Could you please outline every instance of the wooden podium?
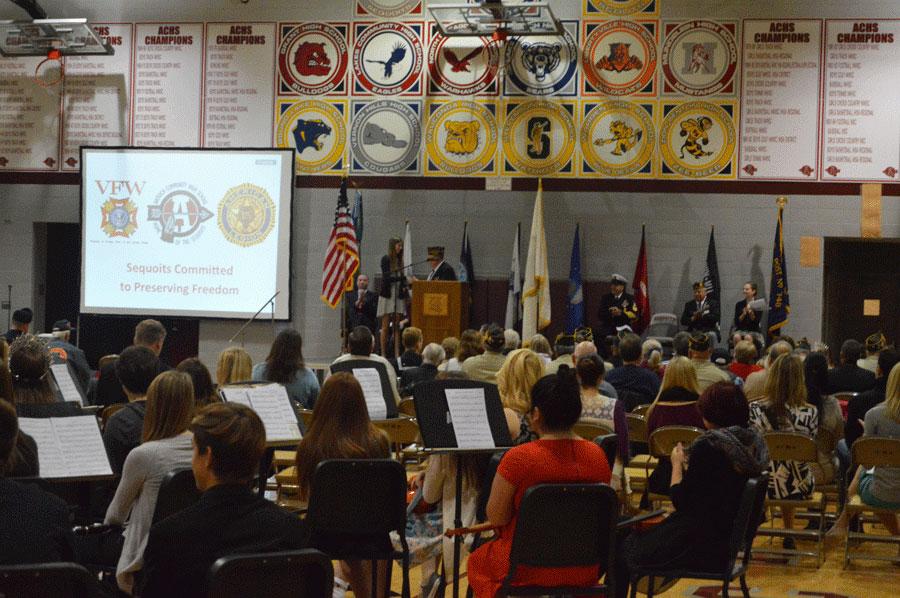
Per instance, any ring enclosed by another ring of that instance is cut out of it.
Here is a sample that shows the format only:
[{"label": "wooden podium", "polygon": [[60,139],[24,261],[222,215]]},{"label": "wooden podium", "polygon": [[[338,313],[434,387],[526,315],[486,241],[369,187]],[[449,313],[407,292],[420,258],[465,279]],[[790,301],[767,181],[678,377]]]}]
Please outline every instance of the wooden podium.
[{"label": "wooden podium", "polygon": [[469,315],[469,284],[452,281],[431,281],[415,280],[412,285],[412,325],[422,329],[425,344],[432,342],[439,343],[448,336],[459,336],[468,325]]}]

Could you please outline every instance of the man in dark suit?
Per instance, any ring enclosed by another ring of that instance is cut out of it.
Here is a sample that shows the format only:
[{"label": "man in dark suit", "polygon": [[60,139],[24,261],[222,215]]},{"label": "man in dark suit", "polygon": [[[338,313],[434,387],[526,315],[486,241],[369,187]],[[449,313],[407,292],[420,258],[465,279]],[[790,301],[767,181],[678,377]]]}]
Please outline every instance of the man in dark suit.
[{"label": "man in dark suit", "polygon": [[[101,369],[97,385],[95,405],[105,406],[117,403],[127,403],[128,401],[116,372],[115,361],[108,364]],[[132,345],[146,347],[159,356],[162,350],[167,332],[163,325],[156,320],[149,319],[139,322],[136,327]],[[160,360],[158,373],[171,369]]]},{"label": "man in dark suit", "polygon": [[627,281],[621,274],[613,274],[610,282],[611,292],[601,297],[601,302],[598,314],[599,318],[599,337],[613,336],[617,334],[617,327],[630,326],[639,316],[639,309],[635,302],[634,296],[624,292]]},{"label": "man in dark suit", "polygon": [[73,539],[69,509],[61,499],[34,486],[22,484],[4,477],[8,467],[14,466],[15,449],[19,435],[18,422],[15,410],[10,403],[0,399],[0,539],[0,565],[7,565],[66,561],[74,560]]},{"label": "man in dark suit", "polygon": [[427,278],[428,281],[436,280],[441,281],[456,281],[457,277],[454,269],[444,261],[444,247],[438,246],[428,247],[428,261],[432,269]]},{"label": "man in dark suit", "polygon": [[192,467],[198,488],[203,492],[199,502],[154,525],[151,529],[144,555],[144,572],[140,594],[143,598],[170,597],[207,597],[209,569],[218,558],[237,553],[255,553],[302,549],[308,546],[308,529],[301,520],[250,490],[249,485],[258,469],[265,447],[265,431],[260,419],[252,409],[236,403],[218,403],[205,406],[197,414],[189,427],[194,434]]},{"label": "man in dark suit", "polygon": [[838,392],[863,392],[871,389],[875,386],[876,380],[873,373],[858,366],[857,361],[862,355],[862,345],[854,339],[848,339],[841,345],[840,358],[841,365],[828,371],[828,386],[827,393],[832,394]]},{"label": "man in dark suit", "polygon": [[378,330],[377,317],[378,294],[373,291],[369,290],[369,279],[367,275],[361,273],[357,278],[357,289],[351,292],[347,292],[345,301],[346,307],[346,328],[348,332],[358,326],[366,326],[374,333]]},{"label": "man in dark suit", "polygon": [[692,284],[694,299],[685,304],[681,317],[681,324],[686,327],[688,332],[694,332],[715,333],[718,337],[718,327],[720,316],[719,306],[715,300],[708,297],[705,286],[702,282],[696,282]]}]

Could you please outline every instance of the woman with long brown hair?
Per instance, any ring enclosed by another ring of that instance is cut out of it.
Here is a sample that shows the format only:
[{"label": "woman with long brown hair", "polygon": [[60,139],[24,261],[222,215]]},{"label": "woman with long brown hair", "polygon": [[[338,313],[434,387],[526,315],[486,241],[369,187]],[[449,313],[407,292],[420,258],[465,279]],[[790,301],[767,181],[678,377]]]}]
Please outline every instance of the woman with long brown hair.
[{"label": "woman with long brown hair", "polygon": [[289,328],[279,333],[272,345],[269,353],[265,361],[254,366],[252,376],[253,381],[265,381],[278,383],[284,386],[291,400],[303,408],[310,409],[314,407],[319,391],[319,383],[315,374],[305,366],[302,349],[302,338],[299,332]]},{"label": "woman with long brown hair", "polygon": [[[358,382],[349,372],[335,373],[325,381],[315,405],[309,427],[297,450],[296,465],[300,498],[305,501],[309,499],[315,469],[320,462],[331,459],[365,459],[390,457],[390,445],[387,436],[371,423],[362,390]],[[351,583],[356,596],[371,596],[371,570],[368,562],[356,561],[341,561],[343,576]],[[351,544],[372,543],[390,549],[390,539],[386,536],[377,538],[342,537],[312,538],[312,544],[327,553],[329,547]],[[379,568],[379,577],[386,574],[386,564],[380,563]],[[383,584],[379,582],[378,590],[381,597]]]},{"label": "woman with long brown hair", "polygon": [[105,524],[125,525],[123,546],[116,570],[117,584],[123,591],[131,593],[134,583],[134,574],[143,568],[143,554],[149,535],[161,483],[166,474],[173,469],[191,466],[192,455],[191,434],[188,430],[194,411],[194,394],[192,380],[187,373],[171,370],[161,374],[154,379],[147,392],[147,402],[142,433],[142,444],[130,451],[125,461],[121,479],[112,502],[107,510]]},{"label": "woman with long brown hair", "polygon": [[394,358],[399,357],[400,353],[399,330],[399,324],[405,312],[405,301],[408,295],[406,275],[411,274],[402,271],[403,263],[403,241],[395,236],[388,240],[387,254],[382,256],[380,264],[381,274],[381,286],[377,311],[377,316],[381,319],[380,340],[381,355],[387,358],[387,351],[389,330],[393,325],[394,341]]}]

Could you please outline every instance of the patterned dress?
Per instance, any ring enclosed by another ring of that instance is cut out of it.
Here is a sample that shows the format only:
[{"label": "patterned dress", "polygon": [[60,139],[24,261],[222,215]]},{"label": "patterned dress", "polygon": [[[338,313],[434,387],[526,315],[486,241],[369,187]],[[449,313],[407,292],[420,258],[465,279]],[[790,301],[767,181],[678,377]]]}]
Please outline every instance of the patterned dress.
[{"label": "patterned dress", "polygon": [[[799,432],[815,439],[819,425],[818,411],[813,405],[805,404],[801,407],[787,406],[787,417],[777,421],[769,399],[750,403],[750,425],[762,434],[773,431],[786,432]],[[810,464],[794,461],[770,461],[770,475],[769,496],[775,499],[793,499],[802,500],[810,497],[814,489],[814,478]]]}]

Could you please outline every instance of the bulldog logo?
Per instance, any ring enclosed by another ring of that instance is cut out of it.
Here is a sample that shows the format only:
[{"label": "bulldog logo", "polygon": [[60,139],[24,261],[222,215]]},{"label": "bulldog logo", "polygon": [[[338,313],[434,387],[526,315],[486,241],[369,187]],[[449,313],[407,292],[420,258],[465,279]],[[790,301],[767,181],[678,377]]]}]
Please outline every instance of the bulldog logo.
[{"label": "bulldog logo", "polygon": [[328,75],[331,69],[331,62],[325,50],[325,43],[321,42],[304,42],[299,45],[295,54],[293,64],[299,74],[305,76],[324,76]]},{"label": "bulldog logo", "polygon": [[446,132],[445,151],[459,155],[471,154],[478,148],[478,134],[480,130],[480,122],[476,120],[471,121],[445,121],[444,125]]}]

